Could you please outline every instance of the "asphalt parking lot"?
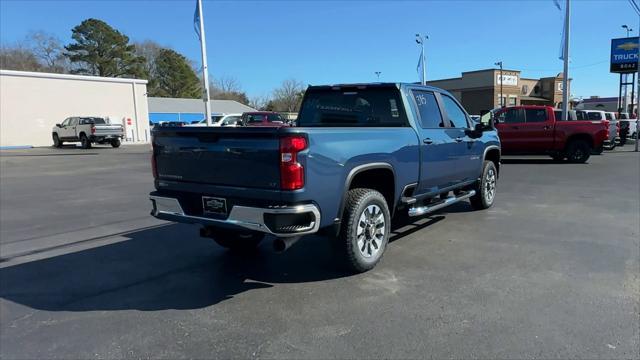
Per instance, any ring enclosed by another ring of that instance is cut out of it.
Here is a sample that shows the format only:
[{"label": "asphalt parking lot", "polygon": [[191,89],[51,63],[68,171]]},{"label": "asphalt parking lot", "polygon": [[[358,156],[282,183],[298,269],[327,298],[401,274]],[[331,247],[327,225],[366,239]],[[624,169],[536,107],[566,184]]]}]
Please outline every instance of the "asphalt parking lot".
[{"label": "asphalt parking lot", "polygon": [[587,164],[558,164],[545,157],[505,157],[494,208],[476,213],[466,202],[396,229],[383,260],[372,272],[348,276],[334,268],[325,238],[307,237],[284,254],[273,253],[267,241],[253,257],[231,256],[211,240],[199,238],[196,226],[166,223],[150,218],[147,194],[152,188],[148,147],[38,149],[0,152],[0,358],[71,358],[463,358],[639,358],[640,351],[640,155],[629,146],[591,158]]}]

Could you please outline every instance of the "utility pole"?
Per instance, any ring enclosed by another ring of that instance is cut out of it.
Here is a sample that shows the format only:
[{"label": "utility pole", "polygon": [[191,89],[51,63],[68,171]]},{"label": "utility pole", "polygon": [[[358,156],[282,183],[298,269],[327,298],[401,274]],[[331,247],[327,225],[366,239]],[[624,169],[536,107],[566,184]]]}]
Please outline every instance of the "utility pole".
[{"label": "utility pole", "polygon": [[201,46],[201,53],[203,70],[203,85],[204,91],[203,96],[203,100],[205,104],[205,110],[206,122],[207,126],[213,126],[212,122],[210,102],[209,80],[208,75],[208,69],[206,49],[206,44],[204,24],[202,5],[202,0],[198,0],[197,7],[197,18],[199,21],[199,34]]},{"label": "utility pole", "polygon": [[503,80],[504,82],[503,73],[503,61],[498,61],[500,62],[496,62],[494,65],[498,66],[499,64],[500,68],[500,103],[500,107],[505,107],[504,101],[503,100],[504,96],[503,91]]},{"label": "utility pole", "polygon": [[[637,81],[638,81],[637,88],[636,86],[638,99],[636,105],[639,111],[640,109],[640,46],[638,47],[638,62],[636,71],[638,72]],[[634,151],[637,152],[639,151],[639,144],[640,122],[640,111],[636,112],[636,126],[635,147]],[[639,17],[639,27],[640,25],[640,9],[638,9],[637,3],[633,0],[634,7]],[[639,38],[639,45],[640,45],[640,36]],[[631,111],[633,112],[633,108]]]},{"label": "utility pole", "polygon": [[377,72],[373,72],[376,74],[378,82],[379,82],[380,78],[380,76],[381,72],[379,71],[375,71]]},{"label": "utility pole", "polygon": [[568,84],[569,80],[569,54],[570,46],[569,48],[570,30],[570,0],[566,0],[565,14],[564,33],[564,41],[563,58],[564,62],[563,77],[563,93],[562,110],[562,114],[561,118],[564,120],[568,119],[569,99],[569,88]]},{"label": "utility pole", "polygon": [[426,68],[424,50],[424,45],[425,41],[429,39],[428,35],[421,36],[420,34],[416,34],[416,40],[415,40],[417,44],[421,45],[421,56],[419,64],[423,65],[422,66],[421,79],[421,83],[422,85],[426,85]]}]

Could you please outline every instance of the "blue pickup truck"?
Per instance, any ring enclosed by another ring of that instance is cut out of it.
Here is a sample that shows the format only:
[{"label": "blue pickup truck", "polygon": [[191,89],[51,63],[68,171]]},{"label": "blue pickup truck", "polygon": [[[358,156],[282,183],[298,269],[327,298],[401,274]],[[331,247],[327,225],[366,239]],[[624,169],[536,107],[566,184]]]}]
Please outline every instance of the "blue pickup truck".
[{"label": "blue pickup truck", "polygon": [[474,209],[488,209],[494,202],[501,155],[500,142],[493,125],[473,124],[465,110],[453,96],[441,89],[413,84],[377,83],[309,87],[304,95],[296,127],[199,127],[158,127],[154,129],[152,163],[156,191],[151,193],[152,215],[160,219],[201,225],[200,235],[212,238],[223,247],[235,250],[253,249],[268,234],[276,250],[283,251],[305,235],[318,233],[329,237],[336,248],[336,256],[350,271],[361,272],[373,268],[380,259],[388,243],[391,221],[394,216],[421,216],[468,198]]}]

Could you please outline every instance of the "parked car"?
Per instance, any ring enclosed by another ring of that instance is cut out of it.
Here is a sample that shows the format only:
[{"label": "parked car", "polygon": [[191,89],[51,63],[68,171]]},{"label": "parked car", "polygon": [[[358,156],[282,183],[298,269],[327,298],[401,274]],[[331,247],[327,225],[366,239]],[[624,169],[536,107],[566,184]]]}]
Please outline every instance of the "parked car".
[{"label": "parked car", "polygon": [[107,118],[97,117],[69,117],[59,124],[52,128],[52,136],[54,147],[62,147],[64,142],[80,142],[82,147],[86,149],[91,147],[92,143],[105,144],[107,143],[116,148],[121,145],[121,140],[124,136],[124,129],[122,125],[118,124],[111,124]]},{"label": "parked car", "polygon": [[183,121],[165,121],[159,123],[160,127],[181,127],[190,125],[187,122]]},{"label": "parked car", "polygon": [[615,148],[616,144],[619,140],[619,132],[618,123],[615,117],[614,113],[597,110],[585,110],[588,120],[595,121],[603,121],[609,128],[609,134],[608,138],[604,141],[604,149],[611,150]]},{"label": "parked car", "polygon": [[636,136],[637,126],[636,119],[629,119],[627,113],[619,114],[623,117],[619,119],[620,129],[620,145],[625,145],[628,138],[635,139]]},{"label": "parked car", "polygon": [[[212,126],[222,126],[231,127],[240,126],[241,122],[242,114],[238,113],[239,114],[227,114],[222,116],[216,117],[216,121],[212,122]],[[187,125],[194,127],[207,127],[206,120],[201,120],[194,124]]]},{"label": "parked car", "polygon": [[557,161],[567,158],[570,162],[583,163],[587,161],[593,149],[600,149],[609,135],[607,125],[601,121],[587,121],[583,120],[567,121],[556,120],[554,108],[547,106],[528,106],[507,107],[495,110],[495,126],[499,133],[503,154],[548,154]]},{"label": "parked car", "polygon": [[152,164],[156,191],[151,193],[152,215],[160,219],[202,225],[200,236],[210,237],[223,247],[238,250],[254,249],[267,233],[275,237],[273,247],[282,252],[295,243],[301,236],[319,233],[331,238],[336,250],[336,260],[342,261],[351,271],[360,272],[374,268],[388,245],[391,220],[394,216],[420,216],[469,198],[474,209],[486,209],[494,203],[500,164],[500,142],[494,128],[480,124],[473,125],[467,113],[452,95],[441,89],[413,84],[358,84],[309,87],[304,96],[296,127],[251,127],[232,129],[186,127],[167,131],[161,128],[154,130]]},{"label": "parked car", "polygon": [[242,114],[242,122],[243,126],[260,127],[277,127],[288,126],[288,121],[282,117],[279,113],[273,112],[268,112],[246,112]]}]

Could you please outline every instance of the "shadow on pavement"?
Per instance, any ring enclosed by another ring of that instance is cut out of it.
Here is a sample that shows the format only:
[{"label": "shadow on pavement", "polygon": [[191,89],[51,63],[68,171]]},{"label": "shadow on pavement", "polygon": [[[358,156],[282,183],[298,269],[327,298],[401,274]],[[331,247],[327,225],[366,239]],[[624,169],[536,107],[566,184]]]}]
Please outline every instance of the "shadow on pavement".
[{"label": "shadow on pavement", "polygon": [[[81,311],[134,309],[145,311],[172,309],[195,309],[213,305],[247,291],[275,286],[272,284],[313,282],[350,276],[337,267],[332,254],[328,238],[317,236],[306,237],[284,254],[277,254],[270,250],[272,239],[266,238],[261,245],[262,250],[249,255],[235,255],[217,246],[212,240],[199,237],[196,225],[171,224],[166,226],[127,233],[124,241],[40,260],[10,266],[0,269],[0,298],[36,309],[50,311]],[[397,241],[443,219],[442,214],[429,218],[423,218],[413,222],[409,220],[392,229],[391,241]],[[469,211],[469,206],[452,207],[451,211]]]},{"label": "shadow on pavement", "polygon": [[[502,164],[537,164],[560,165],[566,165],[570,163],[563,161],[557,161],[550,158],[548,159],[538,159],[516,158],[502,158],[501,161]],[[583,165],[581,164],[573,164],[576,165]]]}]

